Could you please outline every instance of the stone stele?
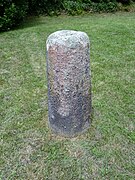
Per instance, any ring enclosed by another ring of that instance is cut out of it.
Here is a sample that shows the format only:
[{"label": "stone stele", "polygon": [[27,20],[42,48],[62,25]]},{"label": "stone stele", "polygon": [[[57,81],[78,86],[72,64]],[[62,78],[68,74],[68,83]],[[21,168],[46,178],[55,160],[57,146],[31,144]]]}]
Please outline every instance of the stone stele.
[{"label": "stone stele", "polygon": [[49,124],[51,128],[55,133],[69,137],[75,136],[83,132],[89,128],[90,124],[92,106],[91,103],[91,87],[90,64],[90,46],[89,39],[86,33],[78,31],[66,30],[62,30],[51,34],[48,38],[46,43],[47,49],[47,67],[48,89],[48,102]]}]

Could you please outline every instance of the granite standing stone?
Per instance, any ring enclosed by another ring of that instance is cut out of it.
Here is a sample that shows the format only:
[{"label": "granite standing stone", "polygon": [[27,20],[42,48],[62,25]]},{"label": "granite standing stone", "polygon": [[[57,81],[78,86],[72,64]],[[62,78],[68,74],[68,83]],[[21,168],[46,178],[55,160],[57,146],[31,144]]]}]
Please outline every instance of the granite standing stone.
[{"label": "granite standing stone", "polygon": [[89,39],[86,33],[78,31],[66,30],[62,30],[51,34],[48,38],[46,43],[47,49],[47,66],[48,88],[48,101],[49,119],[49,123],[52,130],[56,133],[66,136],[71,137],[81,133],[89,128],[91,116],[91,111],[92,107],[91,102],[91,88],[90,65],[90,46]]}]

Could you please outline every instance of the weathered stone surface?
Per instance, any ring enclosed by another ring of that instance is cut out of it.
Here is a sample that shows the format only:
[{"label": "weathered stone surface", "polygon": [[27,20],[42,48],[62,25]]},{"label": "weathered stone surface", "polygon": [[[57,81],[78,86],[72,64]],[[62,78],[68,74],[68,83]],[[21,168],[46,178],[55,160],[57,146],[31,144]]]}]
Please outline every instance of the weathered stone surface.
[{"label": "weathered stone surface", "polygon": [[89,39],[86,33],[78,31],[61,30],[63,31],[58,31],[54,33],[49,36],[46,43],[47,49],[47,65],[48,87],[48,98],[49,120],[49,124],[53,131],[62,135],[69,136],[74,136],[82,132],[88,128],[90,124],[91,108],[91,92],[90,69],[90,53],[89,49],[90,49]]}]

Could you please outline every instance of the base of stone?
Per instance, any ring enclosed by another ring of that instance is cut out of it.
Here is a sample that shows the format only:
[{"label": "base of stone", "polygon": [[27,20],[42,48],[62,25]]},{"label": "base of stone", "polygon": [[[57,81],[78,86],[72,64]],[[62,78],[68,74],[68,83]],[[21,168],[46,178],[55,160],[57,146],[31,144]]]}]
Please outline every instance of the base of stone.
[{"label": "base of stone", "polygon": [[91,122],[90,120],[89,122],[87,121],[83,127],[78,131],[74,132],[73,131],[69,132],[65,131],[62,129],[62,130],[55,126],[56,125],[50,124],[50,123],[48,120],[49,124],[48,122],[49,127],[55,135],[59,135],[65,137],[73,138],[84,133],[90,128]]}]

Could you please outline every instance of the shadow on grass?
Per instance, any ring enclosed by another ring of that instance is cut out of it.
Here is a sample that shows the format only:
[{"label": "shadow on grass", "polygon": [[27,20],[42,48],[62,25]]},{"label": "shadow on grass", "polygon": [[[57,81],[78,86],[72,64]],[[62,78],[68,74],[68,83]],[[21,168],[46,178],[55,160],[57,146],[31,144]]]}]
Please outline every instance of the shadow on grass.
[{"label": "shadow on grass", "polygon": [[23,29],[33,27],[39,26],[43,24],[44,26],[45,22],[44,20],[43,22],[43,18],[42,20],[40,16],[30,16],[28,17],[27,17],[23,23],[19,26],[16,28],[15,27],[16,31],[18,29]]},{"label": "shadow on grass", "polygon": [[[0,31],[0,34],[7,32],[18,30],[24,29],[28,28],[35,27],[43,25],[45,25],[45,21],[39,16],[30,16],[26,18],[25,19],[22,23],[15,27],[6,31]],[[51,18],[51,16],[42,16],[45,17]]]}]

